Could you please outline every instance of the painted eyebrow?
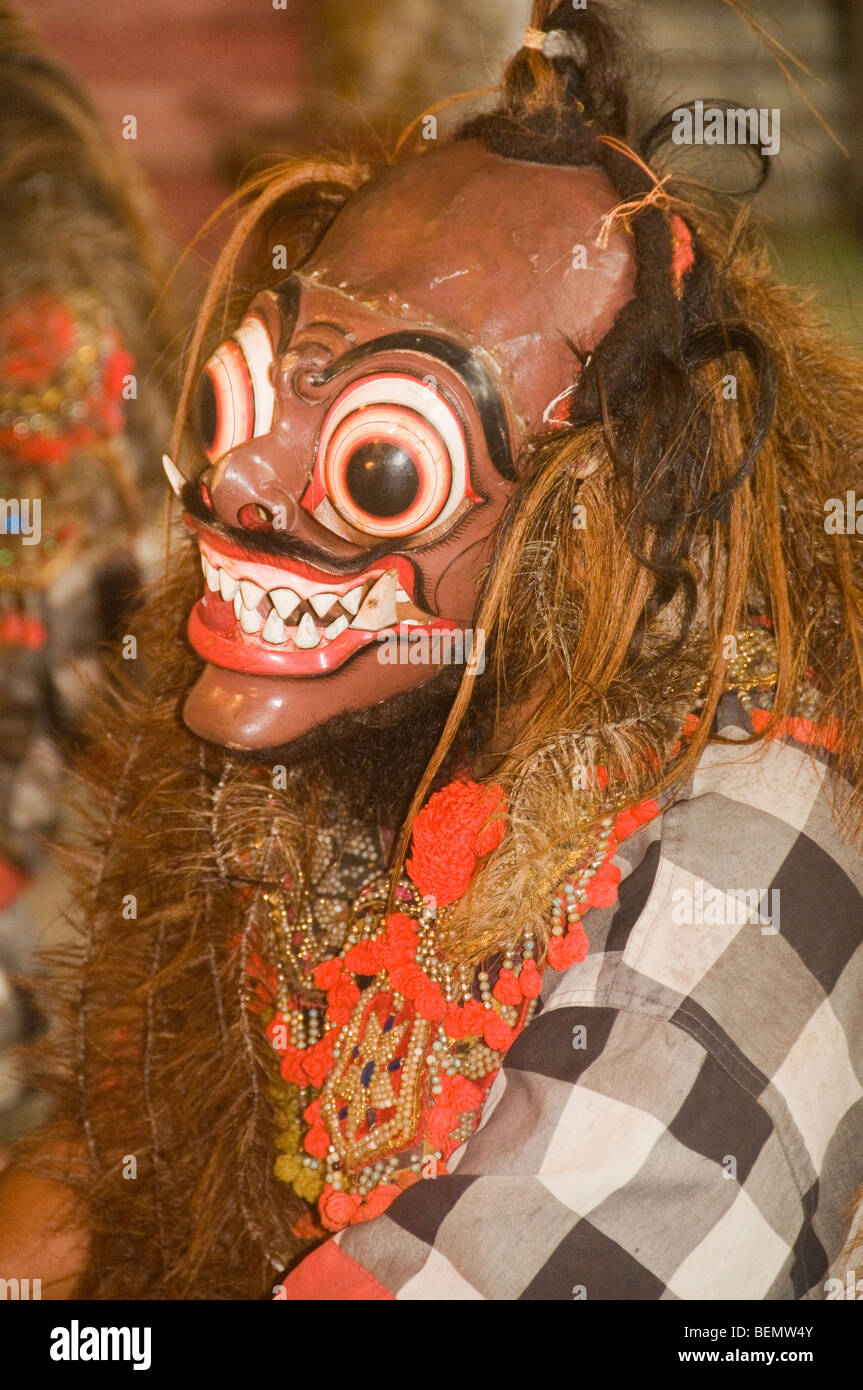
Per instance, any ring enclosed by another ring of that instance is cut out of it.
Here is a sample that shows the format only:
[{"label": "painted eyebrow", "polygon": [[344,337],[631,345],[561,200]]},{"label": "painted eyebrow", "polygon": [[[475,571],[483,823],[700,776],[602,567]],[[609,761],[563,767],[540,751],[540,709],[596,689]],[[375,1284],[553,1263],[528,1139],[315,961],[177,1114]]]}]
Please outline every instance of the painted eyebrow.
[{"label": "painted eyebrow", "polygon": [[334,320],[326,319],[314,320],[304,325],[301,331],[305,332],[318,328],[328,328],[335,331],[349,343],[355,342],[356,335],[347,330],[344,325]]},{"label": "painted eyebrow", "polygon": [[359,363],[388,351],[410,351],[433,358],[452,370],[461,378],[476,404],[489,454],[499,473],[509,480],[515,481],[517,477],[513,464],[509,432],[506,417],[500,398],[489,373],[483,363],[466,348],[442,336],[421,332],[405,331],[383,336],[353,348],[314,374],[315,385],[324,385]]},{"label": "painted eyebrow", "polygon": [[286,351],[289,340],[293,333],[298,313],[300,294],[300,282],[292,275],[273,287],[271,292],[276,298],[281,319],[280,341],[274,345],[277,355],[281,356]]},{"label": "painted eyebrow", "polygon": [[[296,327],[302,284],[298,276],[289,276],[272,288],[271,293],[275,296],[282,319],[282,329],[277,349],[280,356],[287,351],[290,339]],[[334,320],[320,319],[303,326],[310,330],[323,327],[334,330],[349,343],[355,342],[355,336],[342,324]]]}]

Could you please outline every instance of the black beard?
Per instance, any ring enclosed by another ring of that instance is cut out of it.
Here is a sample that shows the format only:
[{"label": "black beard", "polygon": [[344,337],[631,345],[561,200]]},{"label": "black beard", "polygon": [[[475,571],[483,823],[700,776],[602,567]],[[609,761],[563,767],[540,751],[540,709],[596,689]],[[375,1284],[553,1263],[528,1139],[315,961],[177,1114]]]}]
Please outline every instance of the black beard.
[{"label": "black beard", "polygon": [[[346,802],[351,814],[366,822],[375,822],[383,829],[395,831],[405,818],[412,798],[440,738],[461,681],[462,668],[446,667],[440,674],[414,690],[401,693],[367,709],[338,715],[282,748],[256,752],[252,757],[314,774],[315,780],[332,787]],[[437,779],[443,782],[460,767],[468,767],[485,742],[492,723],[489,699],[476,694]]]}]

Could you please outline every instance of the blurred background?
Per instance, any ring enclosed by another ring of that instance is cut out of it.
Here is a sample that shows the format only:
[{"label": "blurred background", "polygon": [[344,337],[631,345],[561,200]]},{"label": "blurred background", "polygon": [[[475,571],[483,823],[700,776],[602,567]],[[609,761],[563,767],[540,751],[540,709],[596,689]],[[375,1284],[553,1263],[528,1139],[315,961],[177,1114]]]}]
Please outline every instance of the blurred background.
[{"label": "blurred background", "polygon": [[[527,0],[308,0],[102,0],[21,0],[18,7],[84,82],[113,134],[119,136],[124,115],[137,116],[137,141],[127,145],[156,187],[167,227],[179,244],[191,235],[252,160],[311,141],[339,147],[363,128],[390,139],[428,104],[451,94],[488,86],[518,44],[529,12]],[[645,41],[644,83],[655,94],[657,111],[682,99],[723,96],[742,106],[782,108],[782,146],[767,187],[757,199],[785,277],[812,285],[842,335],[863,346],[863,3],[859,0],[761,0],[749,10],[812,74],[794,69],[804,92],[849,151],[843,154],[786,79],[764,45],[720,0],[657,0],[650,4],[620,4],[629,27]]]},{"label": "blurred background", "polygon": [[[145,0],[0,0],[0,499],[37,498],[45,503],[46,535],[31,551],[0,530],[0,1143],[38,1120],[42,1098],[21,1091],[8,1046],[46,1026],[15,976],[31,967],[34,947],[64,940],[63,881],[47,853],[87,692],[107,642],[127,631],[137,582],[157,567],[164,488],[157,463],[168,439],[176,363],[216,245],[203,239],[179,281],[184,293],[153,318],[159,289],[183,247],[244,176],[287,154],[343,151],[365,145],[389,150],[408,123],[447,97],[491,87],[518,46],[530,13],[526,0]],[[641,40],[636,77],[651,118],[693,98],[781,111],[781,147],[756,204],[781,276],[807,288],[824,309],[834,332],[859,351],[863,342],[863,0],[764,0],[747,8],[781,46],[772,51],[722,0],[619,1],[627,29]],[[459,103],[440,113],[441,134],[469,109]],[[17,15],[37,34],[35,44],[18,30]],[[111,504],[100,514],[94,497]]]}]

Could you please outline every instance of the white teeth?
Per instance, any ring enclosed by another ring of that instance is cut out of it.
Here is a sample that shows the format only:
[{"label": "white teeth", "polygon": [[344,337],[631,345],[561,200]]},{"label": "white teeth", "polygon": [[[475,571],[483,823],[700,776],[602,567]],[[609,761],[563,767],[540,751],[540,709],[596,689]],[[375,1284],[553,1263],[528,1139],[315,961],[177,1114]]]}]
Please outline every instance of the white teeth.
[{"label": "white teeth", "polygon": [[239,586],[243,603],[248,610],[252,611],[256,609],[265,591],[262,587],[252,581],[247,579],[239,580]]},{"label": "white teeth", "polygon": [[243,606],[239,617],[240,625],[243,631],[250,634],[260,631],[263,625],[263,619],[257,610],[250,611]]},{"label": "white teeth", "polygon": [[395,599],[396,581],[396,574],[391,571],[381,576],[372,587],[350,627],[355,628],[364,628],[368,630],[375,630],[394,625],[397,620]]},{"label": "white teeth", "polygon": [[364,585],[360,584],[339,599],[343,608],[352,615],[356,614],[361,602]]},{"label": "white teeth", "polygon": [[308,613],[303,615],[295,634],[294,640],[297,649],[311,649],[317,647],[320,641],[320,635],[312,617]]},{"label": "white teeth", "polygon": [[270,598],[277,613],[284,621],[288,618],[300,602],[299,596],[289,588],[278,588],[270,591]]},{"label": "white teeth", "polygon": [[287,633],[284,623],[274,608],[269,614],[263,628],[262,634],[263,640],[272,644],[281,645],[286,641]]},{"label": "white teeth", "polygon": [[[304,650],[315,649],[323,641],[332,641],[349,627],[374,631],[398,625],[396,604],[413,603],[408,593],[397,581],[397,573],[391,570],[377,578],[363,600],[364,583],[360,583],[343,596],[327,590],[309,595],[307,601],[319,619],[325,618],[338,604],[354,618],[352,622],[339,611],[322,635],[310,613],[304,614],[292,635],[297,648]],[[268,591],[251,579],[236,579],[226,569],[218,567],[202,553],[202,568],[207,589],[220,593],[223,600],[232,604],[235,615],[243,631],[249,634],[260,633],[266,642],[280,646],[287,641],[289,620],[302,601],[300,595],[286,586],[269,591],[272,609],[265,622],[259,611],[260,600]],[[405,618],[402,623],[416,625],[416,619]]]},{"label": "white teeth", "polygon": [[309,596],[309,603],[318,617],[322,617],[326,614],[336,601],[338,596],[333,593],[324,592],[315,594]]}]

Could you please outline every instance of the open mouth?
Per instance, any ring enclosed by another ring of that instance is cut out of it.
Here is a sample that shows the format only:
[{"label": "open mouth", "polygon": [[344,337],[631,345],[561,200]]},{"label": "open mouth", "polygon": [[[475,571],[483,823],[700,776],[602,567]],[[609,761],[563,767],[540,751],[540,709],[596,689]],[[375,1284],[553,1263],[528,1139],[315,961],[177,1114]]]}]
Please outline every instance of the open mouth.
[{"label": "open mouth", "polygon": [[363,572],[348,578],[334,575],[300,561],[266,562],[250,559],[228,542],[198,533],[205,593],[191,611],[188,627],[189,640],[199,655],[216,666],[252,674],[292,676],[315,675],[335,670],[358,650],[380,639],[381,635],[424,628],[451,631],[456,624],[424,612],[414,601],[414,570],[402,556],[386,556]]}]

